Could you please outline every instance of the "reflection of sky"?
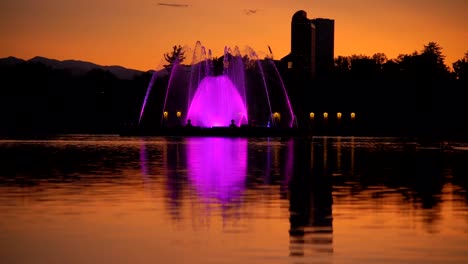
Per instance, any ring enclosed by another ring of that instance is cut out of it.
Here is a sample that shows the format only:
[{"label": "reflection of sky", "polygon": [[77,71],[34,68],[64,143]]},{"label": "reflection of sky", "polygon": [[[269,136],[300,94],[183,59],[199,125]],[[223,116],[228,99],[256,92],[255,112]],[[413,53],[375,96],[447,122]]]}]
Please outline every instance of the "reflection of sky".
[{"label": "reflection of sky", "polygon": [[199,196],[208,200],[214,198],[219,200],[224,203],[235,200],[241,195],[245,187],[245,180],[247,173],[247,139],[215,138],[190,138],[187,142],[187,161],[188,175]]},{"label": "reflection of sky", "polygon": [[[328,136],[329,150],[324,149],[322,137],[309,141],[287,142],[274,140],[252,139],[245,140],[231,139],[136,139],[128,143],[86,141],[40,143],[0,141],[0,194],[0,250],[8,261],[17,263],[54,262],[66,263],[98,262],[104,258],[114,262],[131,259],[135,262],[184,263],[189,259],[191,263],[249,263],[253,262],[294,263],[452,263],[467,263],[468,217],[466,174],[468,158],[467,152],[403,149],[385,139],[377,139],[382,149],[359,138],[341,138],[341,175],[336,176],[338,149],[333,147],[337,140]],[[290,196],[278,196],[278,183],[275,179],[270,186],[257,179],[265,172],[270,146],[272,151],[272,179],[291,177]],[[292,239],[288,235],[290,214],[301,217],[298,228],[305,233]],[[220,204],[229,199],[243,199],[239,205],[225,202],[223,208],[204,206],[204,196]],[[220,167],[235,173],[207,173],[213,166],[222,162],[229,162]],[[137,177],[146,172],[148,176],[143,189]],[[422,201],[435,196],[431,208],[424,207]],[[328,170],[324,169],[323,152],[328,150]],[[328,219],[327,210],[333,213],[328,226],[321,222]],[[248,191],[244,188],[246,171],[249,178]],[[80,245],[84,254],[76,255],[76,245]],[[303,257],[287,257],[289,252],[293,255],[303,252]],[[314,170],[309,170],[309,161],[315,161]],[[294,212],[289,212],[292,196],[293,202]],[[218,154],[224,155],[221,161],[215,160]],[[24,245],[28,245],[28,254],[24,254]]]}]

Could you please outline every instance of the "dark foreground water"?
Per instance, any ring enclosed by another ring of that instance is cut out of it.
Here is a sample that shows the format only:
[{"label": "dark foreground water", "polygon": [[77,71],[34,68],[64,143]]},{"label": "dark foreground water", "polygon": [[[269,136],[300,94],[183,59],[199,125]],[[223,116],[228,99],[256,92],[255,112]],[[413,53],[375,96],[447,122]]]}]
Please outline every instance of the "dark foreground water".
[{"label": "dark foreground water", "polygon": [[451,142],[441,145],[423,145],[395,138],[315,137],[311,139],[282,140],[278,139],[170,138],[129,138],[114,136],[62,136],[40,140],[0,140],[0,263],[303,263],[468,263],[468,143]]}]

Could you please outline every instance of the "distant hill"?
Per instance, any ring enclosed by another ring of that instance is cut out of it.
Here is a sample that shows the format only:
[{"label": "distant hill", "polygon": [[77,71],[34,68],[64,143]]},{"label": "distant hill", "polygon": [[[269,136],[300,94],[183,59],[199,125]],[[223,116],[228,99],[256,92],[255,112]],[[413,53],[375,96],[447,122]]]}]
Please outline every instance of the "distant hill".
[{"label": "distant hill", "polygon": [[0,58],[0,65],[6,65],[6,66],[18,64],[25,62],[25,60],[10,56],[11,57],[4,58]]},{"label": "distant hill", "polygon": [[22,63],[27,62],[39,62],[44,64],[55,69],[65,69],[70,70],[71,73],[75,75],[80,75],[85,73],[93,69],[99,69],[108,71],[117,76],[118,78],[130,80],[136,75],[142,74],[143,72],[138,70],[125,68],[125,67],[115,65],[111,66],[104,66],[96,64],[90,62],[75,60],[66,60],[62,61],[38,56],[26,61],[15,57],[0,58],[0,65],[4,65],[8,66]]}]

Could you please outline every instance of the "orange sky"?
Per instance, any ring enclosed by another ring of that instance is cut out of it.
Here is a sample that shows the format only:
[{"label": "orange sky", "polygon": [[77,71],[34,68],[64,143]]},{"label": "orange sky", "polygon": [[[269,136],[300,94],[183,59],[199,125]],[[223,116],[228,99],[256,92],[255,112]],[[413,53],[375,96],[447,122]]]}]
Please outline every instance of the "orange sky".
[{"label": "orange sky", "polygon": [[[0,57],[14,56],[24,59],[41,56],[62,60],[73,59],[89,61],[104,65],[117,65],[142,70],[154,69],[162,66],[163,54],[170,51],[174,44],[193,47],[198,39],[213,52],[214,56],[221,56],[225,46],[253,47],[261,56],[270,45],[277,60],[290,52],[290,25],[292,15],[299,10],[305,10],[310,18],[320,17],[335,19],[335,56],[358,54],[371,55],[377,52],[383,52],[390,58],[420,50],[430,41],[435,41],[442,47],[448,67],[468,51],[468,0],[323,0],[319,1],[303,0],[243,0],[223,1],[201,0],[1,0],[0,5]],[[179,6],[161,5],[161,3],[174,4]]]}]

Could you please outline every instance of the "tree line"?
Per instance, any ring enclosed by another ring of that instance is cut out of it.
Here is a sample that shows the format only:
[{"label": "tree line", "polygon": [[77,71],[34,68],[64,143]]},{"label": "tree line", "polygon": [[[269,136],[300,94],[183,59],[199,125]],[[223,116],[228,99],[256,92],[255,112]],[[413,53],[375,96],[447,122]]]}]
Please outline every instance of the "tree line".
[{"label": "tree line", "polygon": [[[363,55],[339,56],[335,58],[335,64],[333,70],[326,75],[320,76],[308,83],[306,107],[308,111],[351,112],[356,112],[362,122],[362,129],[371,134],[379,134],[416,135],[426,133],[431,133],[443,135],[468,135],[468,109],[467,105],[468,85],[468,51],[458,60],[452,64],[452,70],[446,65],[441,46],[434,42],[430,42],[421,49],[410,54],[402,54],[394,59],[388,59],[384,53],[377,53],[371,56]],[[294,89],[294,82],[289,81],[290,89]]]},{"label": "tree line", "polygon": [[[308,82],[303,100],[303,112],[355,112],[362,123],[362,130],[372,134],[393,134],[418,133],[424,131],[446,134],[468,135],[468,106],[467,102],[468,76],[468,52],[461,58],[452,64],[452,69],[446,66],[442,49],[436,42],[429,42],[421,51],[402,55],[394,59],[388,59],[385,54],[341,56],[335,57],[335,66],[329,74],[315,79]],[[120,79],[108,71],[95,69],[77,77],[65,69],[55,69],[40,63],[24,62],[12,65],[0,65],[0,134],[103,133],[117,133],[122,126],[137,125],[142,104],[153,72],[149,71],[136,76],[130,80]],[[169,76],[165,75],[156,79],[147,107],[148,118],[156,119],[152,125],[157,126],[161,111],[160,102],[164,95]],[[170,70],[173,60],[185,57],[179,46],[175,46],[173,52],[165,54],[167,62],[166,69]],[[284,76],[287,88],[290,92],[295,89],[294,82]],[[222,62],[222,58],[217,58],[215,62]]]}]

